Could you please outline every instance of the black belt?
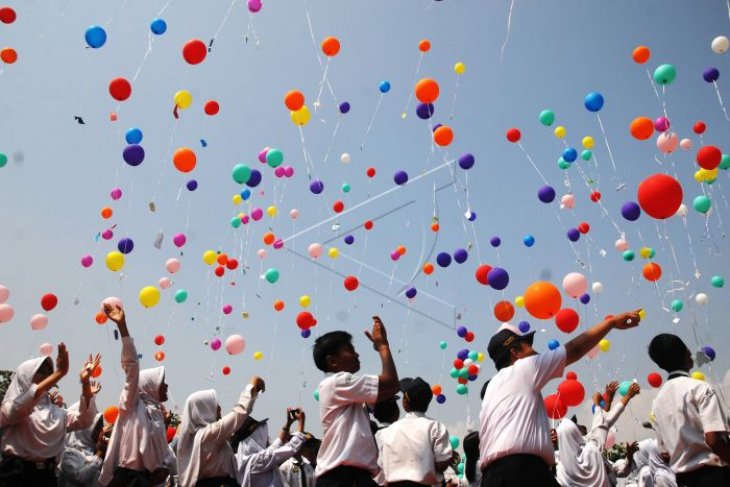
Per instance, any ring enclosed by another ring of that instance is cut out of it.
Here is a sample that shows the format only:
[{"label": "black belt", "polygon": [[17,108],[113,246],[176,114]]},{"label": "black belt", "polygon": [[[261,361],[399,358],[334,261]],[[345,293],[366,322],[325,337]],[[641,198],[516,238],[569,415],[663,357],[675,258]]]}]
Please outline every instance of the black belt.
[{"label": "black belt", "polygon": [[6,454],[2,456],[5,459],[22,463],[25,467],[37,470],[49,470],[53,471],[56,466],[55,458],[51,458],[37,462],[24,459],[14,455]]}]

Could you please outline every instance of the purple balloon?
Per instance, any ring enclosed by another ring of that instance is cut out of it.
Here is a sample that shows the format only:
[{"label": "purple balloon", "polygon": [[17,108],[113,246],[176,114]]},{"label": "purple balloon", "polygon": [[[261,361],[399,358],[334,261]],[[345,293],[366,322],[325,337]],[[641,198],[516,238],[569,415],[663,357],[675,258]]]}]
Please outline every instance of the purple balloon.
[{"label": "purple balloon", "polygon": [[468,170],[473,167],[475,163],[475,159],[473,155],[469,153],[464,153],[459,159],[458,163],[461,169]]},{"label": "purple balloon", "polygon": [[394,178],[394,182],[398,185],[403,185],[407,183],[408,181],[408,174],[404,171],[399,171],[395,173]]},{"label": "purple balloon", "polygon": [[554,188],[548,185],[543,185],[538,191],[538,197],[541,202],[546,203],[550,203],[555,200],[556,194]]},{"label": "purple balloon", "polygon": [[641,208],[636,202],[630,201],[624,204],[621,209],[622,216],[627,220],[632,221],[636,221],[640,217],[641,213]]},{"label": "purple balloon", "polygon": [[186,186],[189,191],[194,191],[196,190],[198,186],[198,182],[195,180],[191,180],[187,182]]},{"label": "purple balloon", "polygon": [[442,404],[446,402],[446,396],[442,394],[439,394],[436,398],[437,403]]},{"label": "purple balloon", "polygon": [[[457,335],[462,338],[465,337],[465,336],[467,332],[468,331],[466,327],[462,326],[461,326],[457,328]],[[467,355],[468,357],[468,353],[467,351]]]},{"label": "purple balloon", "polygon": [[591,298],[589,294],[585,293],[579,297],[582,304],[587,304],[589,303]]},{"label": "purple balloon", "polygon": [[252,169],[251,174],[248,180],[245,184],[249,187],[252,188],[256,187],[261,183],[262,179],[262,173],[256,169]]},{"label": "purple balloon", "polygon": [[127,254],[131,253],[134,247],[134,244],[131,238],[122,238],[118,243],[118,250],[123,254]]},{"label": "purple balloon", "polygon": [[501,244],[501,239],[497,236],[495,236],[490,239],[490,243],[492,247],[499,247]]},{"label": "purple balloon", "polygon": [[345,243],[349,245],[351,245],[353,244],[355,240],[353,235],[346,235],[344,238]]},{"label": "purple balloon", "polygon": [[527,333],[530,329],[530,325],[527,321],[523,321],[519,323],[519,329],[522,334]]},{"label": "purple balloon", "polygon": [[499,267],[495,267],[490,270],[487,276],[489,284],[493,289],[499,290],[503,290],[508,286],[509,282],[509,275],[505,269]]},{"label": "purple balloon", "polygon": [[713,361],[716,357],[716,353],[714,349],[712,347],[708,346],[703,346],[701,349],[710,360]]},{"label": "purple balloon", "polygon": [[430,118],[434,113],[434,105],[430,103],[419,103],[416,108],[416,113],[419,118],[425,120]]},{"label": "purple balloon", "polygon": [[309,338],[311,335],[311,329],[303,329],[305,330],[301,330],[301,334],[302,338]]},{"label": "purple balloon", "polygon": [[659,132],[663,132],[667,131],[670,127],[670,123],[669,119],[663,116],[662,116],[655,119],[654,124],[655,129]]},{"label": "purple balloon", "polygon": [[[466,349],[463,349],[458,352],[457,357],[460,360],[466,360],[468,357],[468,353],[470,352]],[[463,334],[466,335],[466,334],[467,333]]]},{"label": "purple balloon", "polygon": [[438,254],[436,259],[437,263],[440,267],[448,267],[451,263],[452,260],[451,255],[445,252],[442,252]]},{"label": "purple balloon", "polygon": [[128,165],[134,166],[138,166],[143,162],[145,155],[144,149],[139,145],[134,144],[126,147],[123,151],[123,158]]},{"label": "purple balloon", "polygon": [[468,253],[466,249],[460,248],[455,251],[453,255],[454,261],[455,261],[459,264],[465,263],[468,258]]},{"label": "purple balloon", "polygon": [[339,108],[339,110],[341,114],[345,114],[349,112],[351,108],[351,107],[350,103],[345,101],[345,102],[340,103]]},{"label": "purple balloon", "polygon": [[324,185],[322,181],[318,180],[315,180],[310,183],[310,191],[315,194],[319,194],[322,193],[324,189]]},{"label": "purple balloon", "polygon": [[720,74],[718,69],[714,68],[707,68],[703,73],[703,78],[706,82],[710,83],[714,82],[718,79]]},{"label": "purple balloon", "polygon": [[567,237],[571,242],[575,242],[579,240],[580,238],[580,234],[579,230],[575,228],[572,228],[567,231]]},{"label": "purple balloon", "polygon": [[412,287],[407,290],[406,290],[405,294],[407,298],[412,299],[417,295],[417,291],[416,288]]},{"label": "purple balloon", "polygon": [[442,124],[440,123],[435,124],[432,128],[432,132],[435,132],[438,128],[442,126]]}]

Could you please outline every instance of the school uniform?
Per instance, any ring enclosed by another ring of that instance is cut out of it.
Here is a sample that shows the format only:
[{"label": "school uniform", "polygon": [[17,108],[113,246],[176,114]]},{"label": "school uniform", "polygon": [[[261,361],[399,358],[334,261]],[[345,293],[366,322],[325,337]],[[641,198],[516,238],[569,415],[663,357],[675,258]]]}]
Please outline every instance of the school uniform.
[{"label": "school uniform", "polygon": [[704,434],[710,432],[727,432],[728,428],[721,403],[715,391],[708,383],[691,378],[686,371],[676,371],[671,373],[653,402],[653,412],[656,422],[655,426],[659,449],[670,453],[670,466],[676,475],[678,485],[691,487],[700,486],[730,486],[730,467],[715,454],[705,442]]},{"label": "school uniform", "polygon": [[403,482],[409,482],[413,484],[428,485],[440,484],[443,479],[443,475],[435,470],[435,464],[450,460],[453,453],[450,445],[448,432],[445,426],[439,422],[427,417],[422,412],[408,412],[405,417],[379,432],[379,444],[380,452],[378,463],[383,473],[386,485],[392,485]]},{"label": "school uniform", "polygon": [[236,454],[237,480],[242,486],[251,487],[282,487],[283,483],[279,471],[279,466],[298,453],[306,439],[305,434],[297,432],[293,434],[287,443],[283,443],[278,437],[273,443],[269,444],[268,428],[266,423],[262,422],[252,433],[239,444]]},{"label": "school uniform", "polygon": [[372,479],[379,471],[377,460],[378,452],[370,427],[366,404],[375,405],[378,395],[378,375],[365,375],[357,376],[347,372],[327,373],[325,378],[318,386],[320,414],[323,433],[322,441],[317,459],[316,474],[318,487],[357,486],[376,486]]},{"label": "school uniform", "polygon": [[283,487],[315,487],[316,480],[314,472],[314,467],[304,459],[300,459],[292,457],[281,465],[279,469]]},{"label": "school uniform", "polygon": [[[100,487],[98,480],[102,465],[102,459],[96,454],[97,438],[91,436],[99,426],[103,426],[103,418],[102,414],[97,414],[92,423],[88,428],[72,432],[67,435],[65,448],[58,467],[59,487]],[[79,404],[75,403],[68,410],[78,410]]]}]

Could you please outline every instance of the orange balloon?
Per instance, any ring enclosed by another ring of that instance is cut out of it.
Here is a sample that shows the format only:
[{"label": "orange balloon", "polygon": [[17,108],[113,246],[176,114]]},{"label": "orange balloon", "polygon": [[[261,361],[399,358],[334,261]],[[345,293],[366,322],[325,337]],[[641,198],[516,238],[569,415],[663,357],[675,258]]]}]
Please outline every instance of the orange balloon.
[{"label": "orange balloon", "polygon": [[333,57],[337,55],[340,50],[340,41],[335,37],[331,36],[326,38],[321,42],[321,47],[324,54],[329,57]]},{"label": "orange balloon", "polygon": [[415,90],[415,95],[418,100],[423,103],[431,103],[437,100],[439,95],[439,85],[435,80],[428,78],[423,78],[416,83]]},{"label": "orange balloon", "polygon": [[300,91],[296,90],[292,90],[287,92],[284,99],[285,104],[288,109],[292,111],[297,111],[303,107],[305,100],[304,95]]},{"label": "orange balloon", "polygon": [[649,59],[651,55],[650,49],[647,47],[642,45],[635,48],[632,53],[632,57],[634,61],[638,64],[642,64],[646,63]]},{"label": "orange balloon", "polygon": [[654,263],[648,263],[643,266],[642,273],[645,279],[652,282],[659,280],[662,274],[662,269],[658,264]]},{"label": "orange balloon", "polygon": [[273,244],[275,240],[275,236],[272,232],[268,232],[264,234],[263,239],[264,244],[268,246],[269,245]]},{"label": "orange balloon", "polygon": [[281,311],[284,309],[285,305],[284,301],[280,300],[276,300],[273,306],[276,311]]},{"label": "orange balloon", "polygon": [[95,322],[96,320],[97,324],[102,325],[106,323],[108,319],[105,313],[101,311],[97,313],[95,317]]},{"label": "orange balloon", "polygon": [[107,219],[111,218],[113,214],[113,212],[112,208],[108,207],[104,207],[103,209],[102,207],[101,214],[102,218]]},{"label": "orange balloon", "polygon": [[434,269],[434,268],[433,264],[430,263],[426,263],[423,267],[423,272],[428,275],[430,275],[433,273]]},{"label": "orange balloon", "polygon": [[197,162],[197,158],[195,153],[192,149],[185,147],[177,149],[173,156],[173,161],[175,168],[181,172],[186,173],[191,172],[195,167]]},{"label": "orange balloon", "polygon": [[649,138],[653,135],[654,131],[654,123],[650,118],[646,117],[637,117],[631,122],[630,127],[630,132],[633,137],[639,140],[645,140]]},{"label": "orange balloon", "polygon": [[92,379],[93,378],[97,378],[101,376],[103,371],[101,366],[98,366],[94,368],[91,374]]},{"label": "orange balloon", "polygon": [[16,62],[18,57],[17,52],[13,48],[7,47],[0,50],[0,59],[7,64],[12,64]]},{"label": "orange balloon", "polygon": [[433,232],[437,232],[440,230],[440,226],[439,223],[435,222],[431,224],[431,229]]},{"label": "orange balloon", "polygon": [[222,266],[225,266],[227,263],[228,259],[227,254],[223,253],[220,253],[217,257],[217,263]]},{"label": "orange balloon", "polygon": [[424,53],[429,51],[431,47],[431,43],[428,39],[424,39],[419,42],[418,46],[419,50],[420,51]]},{"label": "orange balloon", "polygon": [[514,307],[511,302],[507,301],[500,301],[495,305],[494,310],[494,315],[497,320],[504,323],[510,321],[514,316],[515,311]]},{"label": "orange balloon", "polygon": [[453,130],[449,126],[443,125],[436,129],[433,133],[433,139],[435,143],[439,146],[444,147],[450,145],[453,140],[454,136]]},{"label": "orange balloon", "polygon": [[119,414],[119,410],[118,407],[114,406],[110,406],[104,411],[103,415],[104,419],[107,423],[111,424],[115,423],[117,419]]},{"label": "orange balloon", "polygon": [[401,245],[402,246],[398,246],[396,250],[397,253],[402,256],[406,254],[407,250],[406,247]]},{"label": "orange balloon", "polygon": [[552,283],[544,281],[536,281],[529,286],[523,296],[525,307],[532,316],[538,319],[548,319],[554,317],[561,308],[562,302],[562,298],[560,292]]},{"label": "orange balloon", "polygon": [[438,384],[436,384],[432,386],[432,392],[434,395],[438,395],[442,393],[442,386]]},{"label": "orange balloon", "polygon": [[159,362],[164,361],[165,357],[165,353],[163,351],[159,351],[154,354],[154,359]]}]

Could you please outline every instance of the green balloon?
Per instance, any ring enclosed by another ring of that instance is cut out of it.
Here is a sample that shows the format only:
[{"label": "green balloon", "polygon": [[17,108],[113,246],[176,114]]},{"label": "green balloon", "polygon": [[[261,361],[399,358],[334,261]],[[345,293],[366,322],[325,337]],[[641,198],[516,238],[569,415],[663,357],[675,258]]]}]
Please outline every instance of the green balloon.
[{"label": "green balloon", "polygon": [[232,171],[232,176],[234,181],[240,184],[244,184],[248,182],[251,176],[251,168],[244,164],[237,164]]},{"label": "green balloon", "polygon": [[342,186],[342,192],[347,193],[349,193],[351,189],[351,188],[350,184],[346,183],[345,182]]},{"label": "green balloon", "polygon": [[457,473],[461,475],[462,474],[464,473],[464,469],[465,467],[464,463],[459,463],[457,467]]},{"label": "green balloon", "polygon": [[467,367],[464,367],[460,369],[458,373],[459,378],[466,379],[468,379],[469,375],[469,372]]},{"label": "green balloon", "polygon": [[233,217],[230,222],[230,223],[233,228],[238,228],[240,227],[242,223],[240,218],[238,217]]},{"label": "green balloon", "polygon": [[695,210],[704,214],[708,212],[711,207],[711,202],[708,197],[704,195],[700,195],[695,198],[693,202],[693,206]]},{"label": "green balloon", "polygon": [[444,350],[448,347],[448,343],[445,341],[441,341],[439,345],[440,349]]},{"label": "green balloon", "polygon": [[711,285],[717,288],[721,288],[724,286],[725,282],[723,277],[719,276],[713,276],[711,279]]},{"label": "green balloon", "polygon": [[589,161],[592,157],[593,155],[591,150],[585,149],[587,150],[583,150],[581,154],[581,158],[585,161]]},{"label": "green balloon", "polygon": [[274,148],[275,149],[269,149],[266,154],[266,162],[270,167],[275,168],[281,165],[284,160],[284,156],[282,151]]},{"label": "green balloon", "polygon": [[279,279],[280,275],[280,274],[278,270],[274,268],[270,268],[266,270],[265,274],[265,278],[268,282],[273,284],[274,283]]},{"label": "green balloon", "polygon": [[459,370],[455,368],[452,367],[450,371],[450,376],[455,379],[459,377]]},{"label": "green balloon", "polygon": [[313,395],[315,400],[318,402],[319,400],[319,391],[317,390],[315,390]]},{"label": "green balloon", "polygon": [[178,289],[180,290],[177,290],[174,296],[175,301],[178,303],[182,303],[186,301],[188,297],[188,293],[187,291],[183,289]]},{"label": "green balloon", "polygon": [[683,302],[680,300],[673,300],[671,304],[671,307],[674,312],[680,312],[683,308]]},{"label": "green balloon", "polygon": [[449,440],[451,445],[452,449],[458,449],[460,442],[459,438],[456,436],[450,436]]},{"label": "green balloon", "polygon": [[730,155],[726,154],[723,154],[721,160],[721,164],[720,162],[719,168],[723,170],[727,170],[730,169]]},{"label": "green balloon", "polygon": [[476,351],[470,351],[467,357],[473,361],[477,361],[478,359],[478,352]]},{"label": "green balloon", "polygon": [[635,255],[634,251],[630,250],[627,250],[623,252],[623,259],[628,262],[634,261]]},{"label": "green balloon", "polygon": [[468,387],[464,384],[458,384],[456,388],[456,390],[457,394],[462,395],[466,395],[468,392]]},{"label": "green balloon", "polygon": [[554,123],[555,119],[555,114],[552,110],[546,109],[539,114],[539,120],[542,124],[546,126],[550,126]]},{"label": "green balloon", "polygon": [[624,381],[620,383],[618,391],[621,396],[626,396],[632,383],[631,381]]},{"label": "green balloon", "polygon": [[653,77],[655,82],[660,85],[668,85],[672,83],[675,79],[677,74],[676,69],[673,65],[669,64],[663,64],[656,68],[655,72]]},{"label": "green balloon", "polygon": [[0,153],[0,168],[4,167],[7,163],[8,159],[6,154],[2,153]]},{"label": "green balloon", "polygon": [[570,169],[571,164],[563,159],[561,156],[558,161],[558,166],[560,169],[567,170],[569,167]]}]

